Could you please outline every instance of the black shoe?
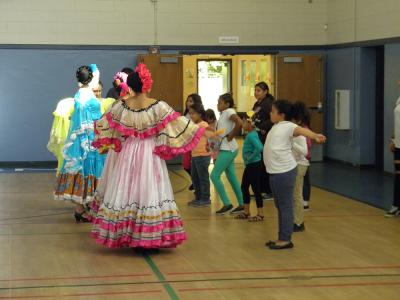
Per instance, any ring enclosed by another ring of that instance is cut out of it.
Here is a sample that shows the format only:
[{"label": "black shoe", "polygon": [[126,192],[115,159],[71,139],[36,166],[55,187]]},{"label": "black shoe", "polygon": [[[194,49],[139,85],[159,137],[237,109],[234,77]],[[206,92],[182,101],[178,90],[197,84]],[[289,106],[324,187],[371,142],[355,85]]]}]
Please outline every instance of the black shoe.
[{"label": "black shoe", "polygon": [[79,213],[75,211],[74,216],[77,223],[83,222],[84,223],[89,223],[90,221],[90,220],[82,215],[85,214],[85,212]]},{"label": "black shoe", "polygon": [[223,215],[231,210],[232,210],[233,206],[231,205],[226,205],[224,206],[220,209],[217,211],[216,212],[217,215]]},{"label": "black shoe", "polygon": [[293,232],[303,232],[305,229],[304,223],[300,224],[301,225],[294,224],[293,228]]},{"label": "black shoe", "polygon": [[262,199],[265,201],[269,201],[274,200],[274,199],[273,195],[269,193],[267,194],[268,193],[264,194],[264,192],[262,195]]},{"label": "black shoe", "polygon": [[195,189],[194,188],[193,184],[191,184],[188,189],[191,191]]},{"label": "black shoe", "polygon": [[275,250],[290,249],[294,247],[294,244],[291,242],[288,243],[283,245],[278,245],[274,243],[274,244],[269,245],[269,247],[271,250]]},{"label": "black shoe", "polygon": [[159,248],[151,248],[135,247],[137,248],[133,248],[135,252],[135,253],[144,255],[157,254],[160,252]]},{"label": "black shoe", "polygon": [[199,200],[194,199],[192,200],[188,202],[187,201],[187,205],[191,206],[192,204],[198,201]]},{"label": "black shoe", "polygon": [[240,205],[234,209],[229,213],[232,214],[239,214],[243,212],[244,212],[244,206],[242,205]]},{"label": "black shoe", "polygon": [[266,242],[265,246],[266,245],[268,248],[270,245],[274,245],[275,243],[276,242],[269,240],[271,241]]},{"label": "black shoe", "polygon": [[309,210],[310,209],[309,205],[305,205],[304,208],[304,210]]}]

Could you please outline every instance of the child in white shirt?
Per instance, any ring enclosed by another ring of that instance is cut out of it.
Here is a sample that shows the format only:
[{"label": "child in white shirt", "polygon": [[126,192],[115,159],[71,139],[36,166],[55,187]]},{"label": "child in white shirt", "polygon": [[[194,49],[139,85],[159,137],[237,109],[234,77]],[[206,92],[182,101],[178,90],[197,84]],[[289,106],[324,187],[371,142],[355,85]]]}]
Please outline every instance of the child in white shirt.
[{"label": "child in white shirt", "polygon": [[276,208],[278,209],[279,231],[279,235],[278,240],[266,242],[266,245],[271,249],[282,249],[293,248],[294,244],[290,241],[293,230],[293,193],[295,181],[297,174],[297,163],[293,155],[293,138],[302,135],[310,138],[314,140],[318,143],[325,143],[326,137],[299,126],[291,122],[293,111],[293,106],[288,100],[278,100],[273,103],[271,114],[271,121],[275,124],[268,134],[264,148],[264,161],[267,171],[270,175],[270,182],[274,198]]}]

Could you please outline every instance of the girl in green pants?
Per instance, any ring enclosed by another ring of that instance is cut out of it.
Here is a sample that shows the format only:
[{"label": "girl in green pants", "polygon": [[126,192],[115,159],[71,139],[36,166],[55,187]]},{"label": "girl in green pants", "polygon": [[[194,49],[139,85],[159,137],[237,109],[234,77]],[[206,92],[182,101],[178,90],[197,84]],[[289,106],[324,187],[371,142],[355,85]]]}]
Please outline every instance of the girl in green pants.
[{"label": "girl in green pants", "polygon": [[[210,176],[215,188],[223,203],[223,207],[216,212],[216,214],[221,215],[231,211],[231,214],[236,214],[244,212],[243,202],[243,198],[240,184],[235,173],[234,160],[238,153],[239,149],[238,145],[234,137],[241,132],[242,125],[242,121],[233,108],[234,102],[232,95],[227,93],[220,96],[218,102],[218,109],[221,114],[218,121],[217,130],[223,130],[223,137],[220,147],[220,151],[218,155],[212,172]],[[229,182],[232,187],[238,202],[238,206],[234,209],[227,195],[223,184],[221,180],[221,176],[224,171]]]}]

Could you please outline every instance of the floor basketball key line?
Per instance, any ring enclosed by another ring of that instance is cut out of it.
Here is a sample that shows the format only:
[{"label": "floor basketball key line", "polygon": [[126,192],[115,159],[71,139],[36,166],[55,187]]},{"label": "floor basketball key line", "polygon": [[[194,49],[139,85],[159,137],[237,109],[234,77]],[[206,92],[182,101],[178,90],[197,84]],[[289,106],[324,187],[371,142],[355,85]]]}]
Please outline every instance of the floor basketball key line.
[{"label": "floor basketball key line", "polygon": [[73,280],[94,279],[99,279],[114,278],[135,277],[141,277],[150,276],[153,274],[149,273],[141,273],[137,274],[110,274],[106,275],[90,276],[80,276],[72,277],[74,276],[66,277],[54,277],[26,278],[4,279],[0,279],[0,282],[7,282],[28,281],[36,281],[57,280]]},{"label": "floor basketball key line", "polygon": [[103,296],[120,295],[124,295],[143,294],[156,293],[160,293],[163,291],[161,290],[147,290],[145,291],[132,291],[114,292],[92,293],[84,293],[72,294],[50,295],[43,295],[21,296],[0,296],[0,299],[36,299],[51,298],[55,299],[67,297],[80,297],[87,296],[85,297],[96,296]]},{"label": "floor basketball key line", "polygon": [[330,275],[315,275],[317,276],[309,275],[284,276],[264,277],[252,277],[230,278],[210,278],[179,280],[165,280],[165,278],[151,259],[150,268],[152,264],[155,267],[154,272],[159,280],[155,281],[129,282],[100,283],[86,284],[55,285],[31,286],[27,286],[0,288],[0,291],[13,290],[43,289],[48,288],[48,289],[59,288],[74,288],[87,287],[110,286],[136,285],[155,284],[162,284],[172,300],[179,300],[179,298],[173,289],[170,284],[179,283],[213,282],[244,281],[259,281],[263,280],[267,281],[270,280],[274,281],[279,280],[286,280],[301,281],[315,279],[330,279],[353,278],[372,278],[395,277],[400,277],[400,273],[396,274],[352,274],[348,275],[344,274]]},{"label": "floor basketball key line", "polygon": [[[0,222],[3,221],[17,220],[26,219],[34,218],[45,217],[61,215],[69,214],[70,213],[69,211],[67,212],[58,213],[52,214],[45,214],[41,215],[27,216],[22,217],[8,218],[0,219]],[[2,225],[1,223],[0,225]]]},{"label": "floor basketball key line", "polygon": [[198,274],[199,275],[210,274],[233,273],[249,273],[272,272],[290,272],[313,271],[329,271],[352,270],[367,270],[372,269],[370,270],[383,269],[400,269],[400,265],[385,265],[381,266],[355,266],[333,267],[322,267],[318,268],[318,267],[313,268],[311,267],[296,268],[280,269],[265,269],[243,270],[222,270],[210,271],[188,272],[167,272],[166,275],[174,276],[175,275],[194,275]]},{"label": "floor basketball key line", "polygon": [[86,231],[84,232],[63,232],[45,233],[14,233],[10,234],[0,233],[0,236],[10,236],[8,237],[17,236],[33,236],[52,235],[80,235],[85,234],[89,235],[90,233],[90,231]]},{"label": "floor basketball key line", "polygon": [[257,289],[276,289],[289,288],[293,289],[300,288],[321,288],[354,287],[363,286],[361,287],[370,286],[387,286],[400,285],[400,280],[395,282],[376,282],[354,283],[331,284],[295,285],[276,285],[254,286],[238,286],[226,287],[218,288],[220,287],[212,288],[191,288],[185,289],[183,288],[179,289],[179,292],[199,292],[203,291],[206,292],[213,291],[230,290],[241,289],[239,290],[250,289],[248,290]]},{"label": "floor basketball key line", "polygon": [[[351,266],[325,267],[318,267],[314,268],[310,267],[305,267],[282,269],[261,269],[233,270],[219,270],[215,271],[183,272],[170,272],[164,273],[169,276],[186,275],[194,275],[217,274],[229,273],[233,274],[238,273],[249,273],[284,272],[291,272],[314,271],[330,271],[353,270],[366,270],[389,269],[400,269],[400,265],[377,265],[373,266]],[[54,277],[40,277],[20,278],[0,279],[0,282],[34,281],[57,280],[75,280],[90,279],[113,278],[135,277],[148,276],[155,274],[153,273],[135,273],[131,274],[108,274],[93,276],[76,276]]]},{"label": "floor basketball key line", "polygon": [[[309,215],[305,217],[305,219],[312,218],[350,218],[365,217],[363,218],[372,217],[382,217],[382,214],[352,214],[350,215]],[[0,222],[5,221],[27,219],[42,217],[47,217],[68,214],[70,212],[63,213],[44,215],[30,216],[13,218],[5,219],[0,219]],[[211,221],[209,220],[218,221],[229,221],[232,219],[221,217],[211,219],[209,218],[184,218],[185,221]],[[56,224],[59,225],[59,223],[0,223],[0,226],[24,225],[52,225]],[[277,219],[277,216],[265,216],[266,219]]]}]

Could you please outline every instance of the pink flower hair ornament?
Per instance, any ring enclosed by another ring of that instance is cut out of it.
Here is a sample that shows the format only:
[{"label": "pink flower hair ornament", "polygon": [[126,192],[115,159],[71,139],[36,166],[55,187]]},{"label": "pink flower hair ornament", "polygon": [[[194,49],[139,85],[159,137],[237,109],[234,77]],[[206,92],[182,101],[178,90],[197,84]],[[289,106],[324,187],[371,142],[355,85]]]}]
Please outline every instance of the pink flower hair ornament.
[{"label": "pink flower hair ornament", "polygon": [[146,93],[150,91],[152,86],[153,82],[150,71],[149,70],[145,64],[141,63],[135,68],[135,72],[137,72],[141,81],[142,81],[142,93]]},{"label": "pink flower hair ornament", "polygon": [[120,83],[125,82],[126,84],[127,80],[128,74],[127,74],[123,72],[118,72],[114,77],[114,81],[118,79],[119,80],[122,82]]}]

